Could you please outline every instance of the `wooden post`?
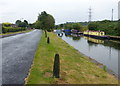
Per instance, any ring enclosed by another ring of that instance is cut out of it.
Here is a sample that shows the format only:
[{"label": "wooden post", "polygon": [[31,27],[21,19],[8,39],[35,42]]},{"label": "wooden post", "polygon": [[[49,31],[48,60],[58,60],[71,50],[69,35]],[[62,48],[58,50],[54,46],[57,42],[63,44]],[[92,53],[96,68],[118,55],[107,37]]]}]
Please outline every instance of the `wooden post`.
[{"label": "wooden post", "polygon": [[60,65],[59,54],[55,54],[54,64],[53,69],[53,77],[58,78],[60,78]]},{"label": "wooden post", "polygon": [[47,41],[48,45],[50,42],[50,38],[48,36]]}]

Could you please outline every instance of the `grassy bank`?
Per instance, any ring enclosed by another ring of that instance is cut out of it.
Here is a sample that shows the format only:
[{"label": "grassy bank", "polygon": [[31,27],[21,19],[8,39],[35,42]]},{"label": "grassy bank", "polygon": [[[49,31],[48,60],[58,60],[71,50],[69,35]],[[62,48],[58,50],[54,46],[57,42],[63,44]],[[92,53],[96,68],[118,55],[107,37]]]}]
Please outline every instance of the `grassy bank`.
[{"label": "grassy bank", "polygon": [[23,33],[33,31],[31,30],[24,30],[26,31],[22,31],[14,32],[9,32],[0,34],[1,35],[8,35],[12,34]]},{"label": "grassy bank", "polygon": [[[43,33],[41,40],[38,46],[33,63],[32,67],[31,68],[30,73],[27,79],[26,78],[26,83],[29,84],[116,84],[118,83],[117,79],[113,76],[109,74],[102,69],[101,69],[93,63],[86,57],[81,54],[76,50],[54,34],[52,33],[48,33],[48,35],[50,38],[50,44],[48,44],[46,43],[46,39]],[[54,61],[54,55],[57,53],[59,53],[60,57],[60,77],[59,79],[55,78],[52,78],[53,65]]]}]

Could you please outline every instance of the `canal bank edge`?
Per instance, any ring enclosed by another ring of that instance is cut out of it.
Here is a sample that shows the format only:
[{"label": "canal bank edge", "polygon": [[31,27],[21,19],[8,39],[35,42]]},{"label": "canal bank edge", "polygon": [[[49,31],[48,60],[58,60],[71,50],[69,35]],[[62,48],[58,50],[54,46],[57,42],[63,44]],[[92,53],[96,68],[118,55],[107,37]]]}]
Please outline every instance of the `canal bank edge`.
[{"label": "canal bank edge", "polygon": [[107,72],[115,77],[115,78],[120,80],[120,78],[118,78],[118,75],[114,73],[111,69],[108,68],[103,64],[90,57],[80,52],[79,50],[75,49],[79,52],[81,53],[79,54],[81,54],[86,57],[93,63],[95,63],[98,67],[102,69],[106,72]]},{"label": "canal bank edge", "polygon": [[[88,56],[82,53],[78,50],[76,48],[75,51],[76,49],[79,53],[80,52],[81,56],[82,55],[86,57],[92,62],[96,64],[97,66],[107,72],[115,77],[115,78],[120,80],[120,76],[119,78],[118,75],[112,71],[112,70],[108,68],[103,64]],[[116,36],[110,36],[110,38],[114,39],[112,40],[116,40],[120,41],[120,37]],[[71,45],[66,42],[67,44],[71,46]],[[106,69],[104,70],[104,67],[106,67]],[[63,39],[63,41],[64,41],[64,40]],[[72,47],[73,47],[73,46],[72,45]],[[119,84],[120,84],[120,83],[119,82]]]},{"label": "canal bank edge", "polygon": [[[94,63],[100,68],[112,75],[116,77],[115,78],[120,80],[120,76],[119,78],[118,75],[110,69],[108,68],[103,64],[88,56],[82,53],[78,50],[76,48],[75,51],[76,49],[79,53],[80,52],[80,54],[84,56],[85,57],[87,57],[90,61]],[[62,39],[64,41],[69,45],[73,47],[74,48],[73,46],[68,43],[64,40]]]},{"label": "canal bank edge", "polygon": [[[30,69],[30,74],[28,75],[27,80],[26,79],[27,84],[118,84],[118,80],[113,76],[104,71],[98,67],[87,58],[84,56],[79,52],[71,46],[66,43],[65,41],[58,37],[54,34],[52,33],[48,33],[48,35],[50,38],[50,44],[48,44],[46,43],[46,39],[43,32],[43,34],[41,38],[41,40],[38,46],[31,70]],[[61,78],[57,79],[56,78],[52,78],[52,74],[53,62],[55,52],[60,54],[61,68]],[[79,75],[81,76],[78,76]]]}]

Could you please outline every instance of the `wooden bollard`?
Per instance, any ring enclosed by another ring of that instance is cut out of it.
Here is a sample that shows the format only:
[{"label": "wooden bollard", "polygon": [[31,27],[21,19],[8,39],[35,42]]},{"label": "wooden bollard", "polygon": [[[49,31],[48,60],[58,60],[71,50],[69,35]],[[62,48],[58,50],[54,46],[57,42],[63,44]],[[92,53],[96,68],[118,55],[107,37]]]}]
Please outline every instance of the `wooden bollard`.
[{"label": "wooden bollard", "polygon": [[50,38],[48,36],[47,41],[48,45],[50,42]]},{"label": "wooden bollard", "polygon": [[54,64],[53,69],[53,77],[58,78],[60,78],[60,65],[59,54],[55,54]]}]

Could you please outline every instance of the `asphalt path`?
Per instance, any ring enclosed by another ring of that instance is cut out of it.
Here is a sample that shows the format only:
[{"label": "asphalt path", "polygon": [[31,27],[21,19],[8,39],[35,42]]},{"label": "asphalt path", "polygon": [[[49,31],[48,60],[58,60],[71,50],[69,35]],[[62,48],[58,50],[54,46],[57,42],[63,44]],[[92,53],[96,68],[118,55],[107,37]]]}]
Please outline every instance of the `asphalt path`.
[{"label": "asphalt path", "polygon": [[23,84],[25,83],[25,79],[27,76],[33,60],[35,52],[36,52],[37,46],[40,40],[41,34],[42,36],[42,31],[40,30],[34,30],[30,32],[17,35],[4,38],[1,38],[0,41],[2,40],[2,68],[0,65],[0,69],[2,69],[2,84]]}]

